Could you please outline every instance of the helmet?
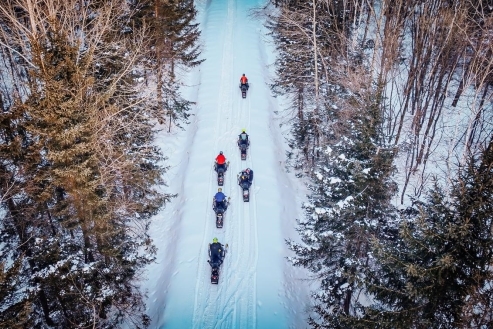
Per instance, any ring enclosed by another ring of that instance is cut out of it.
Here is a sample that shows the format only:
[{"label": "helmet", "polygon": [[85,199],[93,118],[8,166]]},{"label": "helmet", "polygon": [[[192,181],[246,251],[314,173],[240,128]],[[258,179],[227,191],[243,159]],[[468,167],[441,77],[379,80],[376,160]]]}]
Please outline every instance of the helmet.
[{"label": "helmet", "polygon": [[218,192],[222,192],[222,188],[218,188]]},{"label": "helmet", "polygon": [[244,72],[243,75],[244,76],[245,76]]},{"label": "helmet", "polygon": [[215,237],[214,239],[213,237],[213,243],[217,243],[218,241],[219,240]]},{"label": "helmet", "polygon": [[223,153],[223,151],[220,151],[219,154],[222,155]]},{"label": "helmet", "polygon": [[243,133],[247,132],[246,131],[243,127],[242,132]]}]

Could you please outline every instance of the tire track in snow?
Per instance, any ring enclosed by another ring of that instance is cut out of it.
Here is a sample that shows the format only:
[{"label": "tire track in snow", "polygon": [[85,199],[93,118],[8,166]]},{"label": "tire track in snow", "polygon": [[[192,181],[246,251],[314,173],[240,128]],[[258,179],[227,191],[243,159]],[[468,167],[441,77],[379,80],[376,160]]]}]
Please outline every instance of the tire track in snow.
[{"label": "tire track in snow", "polygon": [[[254,182],[250,188],[250,198],[249,203],[244,203],[243,205],[245,209],[243,219],[249,230],[247,238],[248,240],[249,253],[248,262],[248,280],[246,289],[243,291],[246,291],[248,295],[246,300],[247,302],[246,308],[242,316],[241,323],[245,325],[239,328],[252,328],[256,327],[256,292],[257,288],[256,283],[256,267],[258,251],[257,228],[257,222],[255,210],[256,208],[256,202],[254,190]],[[251,95],[249,96],[247,105],[248,109],[245,114],[243,120],[244,122],[248,122],[248,131],[250,131],[251,123]],[[255,171],[252,164],[251,149],[249,151],[250,156],[247,157],[245,168],[240,169],[250,168]]]},{"label": "tire track in snow", "polygon": [[[237,184],[236,174],[241,170],[249,166],[249,157],[246,161],[241,161],[240,153],[236,144],[237,136],[241,128],[246,127],[248,131],[250,124],[251,94],[246,100],[242,100],[237,83],[232,83],[231,94],[233,98],[231,105],[233,124],[228,124],[230,136],[228,151],[231,156],[231,164],[228,176],[228,180],[232,197],[230,219],[226,231],[225,242],[230,244],[228,255],[223,266],[224,283],[220,283],[221,289],[218,297],[218,304],[222,306],[217,309],[217,320],[214,328],[254,328],[256,323],[255,304],[256,287],[255,283],[256,251],[257,247],[256,234],[256,225],[252,229],[250,211],[251,204],[243,202],[241,189]],[[235,76],[232,81],[237,81]],[[230,72],[238,72],[234,70]]]},{"label": "tire track in snow", "polygon": [[[224,269],[229,255],[227,255],[220,271],[220,279],[218,287],[210,283],[210,266],[207,262],[208,258],[208,247],[210,242],[214,236],[218,236],[221,243],[227,243],[227,234],[224,234],[224,230],[229,228],[230,220],[234,216],[233,207],[230,206],[224,216],[224,227],[220,229],[215,228],[215,214],[212,208],[212,197],[216,193],[217,183],[217,173],[211,168],[210,181],[208,195],[204,195],[206,207],[205,214],[206,226],[200,251],[199,259],[198,274],[196,282],[194,310],[193,317],[193,328],[213,328],[217,319],[217,315],[222,304],[218,301],[224,293],[222,284],[224,283],[225,273]],[[214,133],[212,137],[216,137],[214,144],[215,148],[212,152],[213,156],[211,160],[213,167],[213,160],[219,149],[223,150],[227,157],[229,148],[222,148],[227,145],[228,141],[226,136],[231,125],[230,113],[231,107],[231,99],[228,88],[230,84],[228,74],[232,66],[233,24],[233,0],[229,0],[226,21],[226,34],[224,39],[222,65],[216,122]],[[227,196],[231,195],[231,171],[229,168],[225,176],[225,181],[223,190]],[[223,232],[218,232],[218,230],[223,230]],[[209,10],[208,15],[212,14]],[[225,191],[229,188],[229,192]]]},{"label": "tire track in snow", "polygon": [[[258,258],[258,234],[257,206],[255,188],[255,176],[252,185],[250,189],[250,203],[251,201],[250,209],[253,209],[252,228],[253,229],[252,236],[254,243],[253,262],[251,268],[251,277],[253,290],[249,306],[250,313],[249,317],[253,322],[251,327],[256,327],[257,317],[257,303],[256,305],[257,297],[257,276],[256,274]],[[251,103],[249,100],[248,121],[248,127],[251,128]],[[255,171],[253,164],[253,159],[251,156],[247,158],[248,163],[248,167]]]},{"label": "tire track in snow", "polygon": [[[226,24],[224,28],[225,34],[223,42],[218,107],[214,133],[216,137],[214,155],[222,149],[230,162],[230,166],[226,174],[223,190],[232,200],[225,216],[223,229],[216,229],[215,224],[215,215],[211,208],[210,199],[216,191],[216,174],[212,169],[209,184],[209,194],[206,198],[206,225],[199,258],[198,275],[196,282],[193,321],[193,328],[255,328],[257,319],[256,308],[256,268],[258,257],[258,248],[255,185],[251,186],[251,198],[249,203],[243,202],[241,189],[237,184],[236,174],[247,167],[253,168],[250,148],[246,161],[241,161],[236,141],[241,128],[245,127],[249,132],[251,125],[251,106],[252,94],[248,94],[245,100],[241,98],[238,86],[234,62],[235,26],[241,28],[241,24],[233,24],[237,13],[235,0],[228,0]],[[216,235],[221,242],[229,244],[229,249],[220,272],[219,286],[210,284],[210,267],[207,263],[209,242]]]},{"label": "tire track in snow", "polygon": [[[255,198],[253,193],[249,203],[243,202],[241,188],[235,183],[236,192],[235,197],[236,201],[235,204],[238,211],[238,215],[235,219],[234,240],[235,241],[234,248],[233,263],[228,270],[230,272],[227,292],[222,296],[222,299],[227,298],[226,302],[222,302],[223,305],[233,304],[233,310],[223,309],[223,315],[218,321],[216,328],[255,328],[256,324],[256,266],[258,250],[256,214],[251,215],[251,208],[255,209]],[[236,93],[240,99],[235,103],[234,110],[236,113],[236,133],[234,136],[236,142],[237,134],[243,126],[249,131],[250,129],[251,111],[251,93],[246,100],[241,99],[241,94]],[[247,161],[241,161],[240,153],[235,143],[236,150],[235,173],[239,173],[242,170],[248,167],[252,167],[251,162],[251,155],[247,156]],[[250,190],[253,191],[253,184]]]}]

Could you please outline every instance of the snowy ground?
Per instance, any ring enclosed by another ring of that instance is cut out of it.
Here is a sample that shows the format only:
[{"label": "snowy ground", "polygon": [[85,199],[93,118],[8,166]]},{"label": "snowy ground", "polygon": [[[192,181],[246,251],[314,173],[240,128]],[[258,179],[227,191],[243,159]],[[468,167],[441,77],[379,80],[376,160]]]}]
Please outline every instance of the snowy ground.
[{"label": "snowy ground", "polygon": [[[175,130],[170,134],[160,133],[159,145],[169,157],[170,170],[165,178],[169,184],[167,191],[179,194],[155,220],[150,231],[158,248],[157,263],[148,268],[148,280],[142,284],[148,292],[148,312],[152,319],[151,328],[306,328],[307,284],[301,280],[301,272],[292,268],[284,259],[288,255],[284,238],[296,238],[295,227],[304,190],[296,180],[284,170],[284,144],[274,112],[280,109],[277,100],[271,97],[267,84],[270,75],[268,66],[274,59],[271,46],[265,43],[263,23],[248,17],[249,9],[264,4],[264,0],[209,0],[198,3],[204,49],[202,55],[206,60],[201,66],[187,75],[184,81],[189,85],[184,96],[197,102],[194,116],[184,132]],[[230,162],[223,189],[226,195],[231,197],[231,203],[225,215],[223,229],[217,229],[211,203],[217,188],[216,174],[213,170],[213,158],[222,150]],[[208,245],[215,236],[229,247],[221,272],[219,285],[211,285],[208,258]],[[240,189],[236,182],[236,174],[247,167],[253,168],[255,174],[249,203],[243,203]],[[251,144],[247,160],[242,162],[235,140],[243,127],[250,134]],[[251,86],[246,100],[241,98],[238,83],[242,72],[248,76]]]}]

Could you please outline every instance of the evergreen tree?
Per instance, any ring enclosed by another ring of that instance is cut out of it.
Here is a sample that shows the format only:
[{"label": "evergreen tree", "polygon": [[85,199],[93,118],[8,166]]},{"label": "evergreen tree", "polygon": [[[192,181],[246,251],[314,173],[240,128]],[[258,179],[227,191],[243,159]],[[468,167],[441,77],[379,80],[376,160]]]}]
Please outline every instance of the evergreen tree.
[{"label": "evergreen tree", "polygon": [[326,124],[332,120],[323,109],[332,105],[335,92],[334,88],[340,81],[340,77],[337,71],[332,69],[344,62],[348,68],[353,65],[346,56],[350,52],[344,42],[349,36],[352,30],[354,17],[358,15],[362,7],[358,2],[308,0],[294,1],[288,0],[276,2],[279,6],[275,13],[269,16],[268,25],[274,40],[278,54],[275,64],[277,78],[271,83],[271,89],[275,95],[284,95],[288,97],[293,113],[292,121],[293,125],[293,139],[291,143],[295,151],[300,151],[304,159],[296,163],[296,167],[310,167],[315,164],[315,160],[318,155],[319,147],[325,144],[323,137]]},{"label": "evergreen tree", "polygon": [[[384,235],[394,230],[393,209],[390,205],[390,199],[397,188],[390,178],[394,170],[393,163],[394,151],[382,144],[381,119],[376,101],[371,102],[348,95],[348,103],[356,103],[360,105],[360,111],[352,111],[350,118],[345,117],[346,135],[330,145],[326,145],[314,170],[310,188],[312,193],[309,197],[310,203],[305,205],[306,217],[300,223],[299,231],[304,244],[289,244],[296,254],[294,265],[307,267],[320,281],[320,292],[314,293],[315,311],[320,318],[310,318],[310,324],[315,328],[350,328],[345,319],[355,314],[360,294],[365,293],[363,279],[372,264],[369,241],[371,237]],[[343,115],[343,110],[329,114],[334,118],[338,115]]]},{"label": "evergreen tree", "polygon": [[24,294],[18,287],[22,285],[22,278],[20,274],[21,265],[23,258],[21,257],[16,260],[16,262],[5,271],[5,267],[3,263],[0,263],[0,304],[3,306],[0,312],[0,328],[6,328],[19,329],[29,327],[33,325],[29,320],[29,314],[31,306],[29,300],[25,298]]},{"label": "evergreen tree", "polygon": [[200,53],[199,39],[200,35],[198,24],[194,22],[198,13],[192,0],[179,1],[173,0],[148,0],[134,3],[139,10],[139,15],[136,19],[138,25],[148,25],[150,32],[150,42],[154,50],[152,58],[156,80],[157,106],[162,112],[160,119],[161,124],[168,120],[168,131],[173,123],[179,127],[181,121],[187,122],[192,103],[181,96],[179,79],[175,78],[177,68],[190,69],[200,64],[204,59],[199,59]]},{"label": "evergreen tree", "polygon": [[[130,27],[130,14],[125,1],[107,0],[82,4],[76,1],[37,3],[21,22],[36,24],[32,29],[21,28],[14,13],[15,7],[5,7],[1,18],[11,29],[10,47],[22,49],[29,59],[24,67],[28,78],[18,81],[27,92],[5,106],[1,117],[0,174],[3,207],[6,213],[2,221],[3,255],[16,259],[23,256],[20,268],[10,266],[5,272],[17,275],[6,276],[6,286],[17,280],[23,284],[17,288],[17,299],[10,298],[5,312],[12,314],[23,305],[29,308],[25,320],[31,328],[88,326],[102,328],[116,327],[125,321],[138,328],[149,325],[142,296],[136,284],[140,272],[146,264],[153,261],[154,247],[148,235],[149,220],[170,196],[156,191],[164,169],[158,165],[164,159],[153,143],[153,122],[159,115],[137,88],[132,69],[146,64],[146,31]],[[53,9],[63,20],[49,14]]]},{"label": "evergreen tree", "polygon": [[490,143],[478,160],[471,158],[467,166],[454,181],[451,194],[447,196],[436,182],[425,202],[416,202],[414,208],[408,211],[407,220],[403,222],[399,232],[389,240],[375,242],[375,257],[379,268],[373,274],[368,276],[369,283],[368,287],[376,303],[363,308],[365,316],[362,321],[354,322],[362,328],[485,328],[493,326],[493,315],[491,311],[493,296],[491,285],[493,274],[491,267],[493,260],[493,234],[491,229],[493,222],[493,206],[491,202],[493,195],[493,143]]},{"label": "evergreen tree", "polygon": [[170,61],[172,80],[175,76],[175,69],[176,65],[181,65],[190,68],[198,65],[204,60],[199,60],[200,51],[200,47],[198,43],[200,35],[198,27],[198,23],[194,23],[197,13],[193,0],[168,0],[164,1],[159,1],[156,20],[158,37],[158,41],[163,42],[164,57]]}]

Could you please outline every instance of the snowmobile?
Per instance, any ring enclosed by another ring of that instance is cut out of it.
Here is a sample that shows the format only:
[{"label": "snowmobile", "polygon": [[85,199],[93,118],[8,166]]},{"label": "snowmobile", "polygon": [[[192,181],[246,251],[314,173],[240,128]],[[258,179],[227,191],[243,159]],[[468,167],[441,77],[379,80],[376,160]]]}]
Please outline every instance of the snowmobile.
[{"label": "snowmobile", "polygon": [[217,180],[218,186],[223,186],[224,184],[224,175],[229,165],[229,161],[223,166],[219,167],[218,168],[216,163],[215,167],[215,171],[217,172]]},{"label": "snowmobile", "polygon": [[241,154],[241,160],[246,160],[248,145],[246,144],[240,144],[239,146]]},{"label": "snowmobile", "polygon": [[[224,250],[223,251],[222,257],[219,262],[217,260],[214,262],[210,253],[210,248],[209,251],[209,256],[211,259],[207,261],[210,264],[211,268],[211,284],[218,284],[219,280],[219,269],[222,263],[226,253],[228,247],[227,243]],[[210,247],[212,245],[209,245],[209,249]]]},{"label": "snowmobile", "polygon": [[224,214],[226,210],[228,205],[229,205],[229,199],[231,198],[228,198],[228,200],[224,200],[225,204],[226,202],[226,207],[222,206],[224,205],[219,205],[218,207],[214,207],[214,209],[216,216],[216,228],[222,228],[223,226],[223,224]]},{"label": "snowmobile", "polygon": [[224,175],[225,169],[221,167],[217,169],[217,180],[218,186],[223,186],[224,182]]},{"label": "snowmobile", "polygon": [[249,202],[249,191],[250,183],[247,181],[243,181],[245,182],[240,182],[240,184],[239,184],[242,189],[243,201],[245,202]]},{"label": "snowmobile", "polygon": [[242,95],[242,98],[246,98],[246,96],[248,88],[246,84],[241,84],[240,87]]},{"label": "snowmobile", "polygon": [[223,226],[224,211],[226,211],[221,207],[217,209],[216,208],[215,214],[216,212],[216,228],[222,228]]},{"label": "snowmobile", "polygon": [[213,267],[211,270],[211,284],[218,284],[219,278],[219,268],[217,267]]}]

